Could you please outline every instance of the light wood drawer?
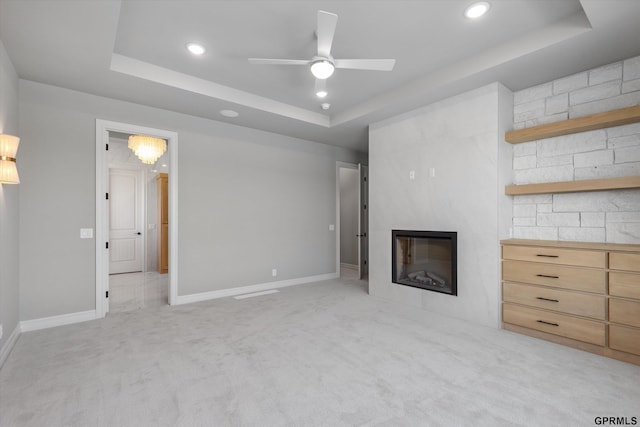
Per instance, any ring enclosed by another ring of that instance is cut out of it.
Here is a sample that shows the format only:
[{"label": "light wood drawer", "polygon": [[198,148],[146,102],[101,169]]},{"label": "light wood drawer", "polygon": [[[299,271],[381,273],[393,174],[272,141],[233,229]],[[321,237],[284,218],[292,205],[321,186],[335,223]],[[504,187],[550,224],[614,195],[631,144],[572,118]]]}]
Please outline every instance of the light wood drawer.
[{"label": "light wood drawer", "polygon": [[503,322],[509,323],[536,330],[566,337],[577,340],[601,346],[605,346],[605,324],[597,321],[577,318],[566,315],[550,312],[542,310],[505,303],[503,306]]},{"label": "light wood drawer", "polygon": [[640,299],[640,274],[613,272],[609,272],[609,291],[610,295],[631,298]]},{"label": "light wood drawer", "polygon": [[640,254],[632,253],[623,253],[611,252],[609,260],[609,269],[640,272]]},{"label": "light wood drawer", "polygon": [[609,318],[610,322],[640,327],[640,302],[636,301],[632,301],[615,298],[610,298],[609,305]]},{"label": "light wood drawer", "polygon": [[504,282],[503,287],[503,301],[509,302],[547,309],[565,313],[588,317],[600,320],[605,320],[605,315],[606,301],[604,296],[594,295],[528,285]]},{"label": "light wood drawer", "polygon": [[606,267],[606,253],[599,251],[579,250],[545,247],[523,246],[517,246],[503,245],[502,254],[503,259],[549,263],[556,264],[602,268]]},{"label": "light wood drawer", "polygon": [[503,274],[503,280],[521,282],[542,285],[551,286],[559,288],[585,291],[599,293],[605,293],[605,271],[601,270],[555,265],[508,260],[504,260],[502,264]]},{"label": "light wood drawer", "polygon": [[640,329],[623,326],[613,325],[609,325],[609,347],[613,349],[635,354],[640,355]]}]

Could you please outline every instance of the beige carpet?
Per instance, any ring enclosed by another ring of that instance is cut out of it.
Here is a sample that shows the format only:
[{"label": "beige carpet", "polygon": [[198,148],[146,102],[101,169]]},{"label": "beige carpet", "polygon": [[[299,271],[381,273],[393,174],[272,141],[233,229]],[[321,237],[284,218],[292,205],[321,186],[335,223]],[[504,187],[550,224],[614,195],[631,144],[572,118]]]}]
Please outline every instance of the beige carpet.
[{"label": "beige carpet", "polygon": [[492,426],[593,426],[597,416],[640,416],[640,367],[499,330],[485,328],[377,300],[365,294],[365,283],[350,279],[284,288],[278,293],[240,300],[228,298],[184,306],[147,309],[110,315],[107,319],[23,334],[0,372],[0,426]]}]

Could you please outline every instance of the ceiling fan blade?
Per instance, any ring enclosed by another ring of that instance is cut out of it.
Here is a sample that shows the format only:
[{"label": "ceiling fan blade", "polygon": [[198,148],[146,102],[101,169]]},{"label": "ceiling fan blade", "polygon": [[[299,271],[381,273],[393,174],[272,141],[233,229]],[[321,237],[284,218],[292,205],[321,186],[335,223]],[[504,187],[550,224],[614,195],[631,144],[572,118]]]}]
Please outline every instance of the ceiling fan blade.
[{"label": "ceiling fan blade", "polygon": [[332,13],[319,10],[317,18],[317,31],[316,31],[318,46],[318,56],[326,58],[330,57],[330,53],[336,27],[338,16]]},{"label": "ceiling fan blade", "polygon": [[395,63],[395,59],[340,59],[334,61],[335,68],[350,69],[368,70],[381,71],[389,71],[393,70]]},{"label": "ceiling fan blade", "polygon": [[259,58],[249,58],[248,60],[250,64],[265,65],[308,65],[312,61],[306,60],[279,59]]}]

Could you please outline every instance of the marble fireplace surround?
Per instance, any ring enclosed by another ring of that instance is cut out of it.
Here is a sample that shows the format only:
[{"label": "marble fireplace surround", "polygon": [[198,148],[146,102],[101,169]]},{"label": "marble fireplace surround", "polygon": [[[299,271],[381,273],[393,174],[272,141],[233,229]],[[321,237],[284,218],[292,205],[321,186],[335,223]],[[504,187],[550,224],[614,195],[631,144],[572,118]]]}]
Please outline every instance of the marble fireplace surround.
[{"label": "marble fireplace surround", "polygon": [[[369,219],[369,292],[372,296],[492,327],[499,328],[500,238],[508,238],[511,222],[512,200],[504,194],[504,186],[512,182],[512,145],[504,142],[504,132],[512,127],[513,93],[502,85],[495,83],[424,107],[370,126],[369,159],[370,206]],[[457,230],[457,297],[407,286],[392,283],[391,251],[393,229],[414,230]]]}]

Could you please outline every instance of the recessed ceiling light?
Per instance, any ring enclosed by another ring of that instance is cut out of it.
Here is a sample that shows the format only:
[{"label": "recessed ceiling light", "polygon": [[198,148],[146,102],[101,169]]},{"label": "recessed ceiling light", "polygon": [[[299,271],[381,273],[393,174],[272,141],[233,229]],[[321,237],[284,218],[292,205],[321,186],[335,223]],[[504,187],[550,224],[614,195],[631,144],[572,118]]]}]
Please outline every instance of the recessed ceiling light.
[{"label": "recessed ceiling light", "polygon": [[189,51],[190,52],[195,55],[201,55],[205,53],[206,49],[201,44],[195,43],[188,43],[186,46]]},{"label": "recessed ceiling light", "polygon": [[226,117],[233,118],[240,116],[239,115],[239,113],[233,110],[221,110],[220,113],[222,115]]},{"label": "recessed ceiling light", "polygon": [[324,110],[328,110],[330,108],[330,104],[328,103],[323,103],[322,102],[321,107]]},{"label": "recessed ceiling light", "polygon": [[476,2],[470,5],[465,9],[464,16],[470,19],[476,19],[482,16],[487,13],[490,8],[490,4],[487,2],[481,1],[483,2]]},{"label": "recessed ceiling light", "polygon": [[167,166],[167,164],[162,164],[161,167],[166,168]]},{"label": "recessed ceiling light", "polygon": [[318,90],[320,91],[316,92],[316,96],[320,98],[325,98],[328,94],[329,93],[325,90]]}]

